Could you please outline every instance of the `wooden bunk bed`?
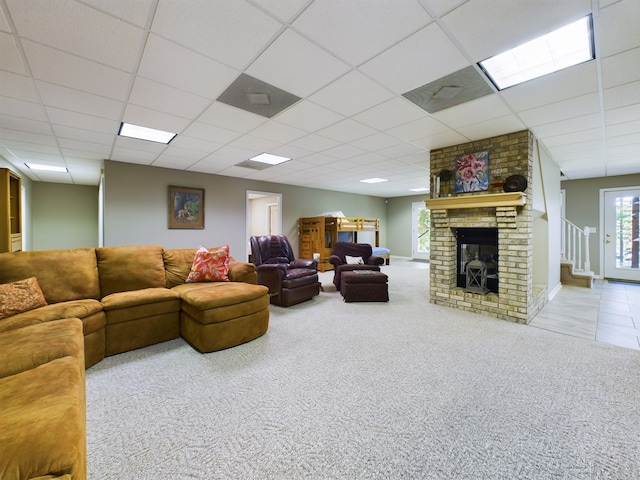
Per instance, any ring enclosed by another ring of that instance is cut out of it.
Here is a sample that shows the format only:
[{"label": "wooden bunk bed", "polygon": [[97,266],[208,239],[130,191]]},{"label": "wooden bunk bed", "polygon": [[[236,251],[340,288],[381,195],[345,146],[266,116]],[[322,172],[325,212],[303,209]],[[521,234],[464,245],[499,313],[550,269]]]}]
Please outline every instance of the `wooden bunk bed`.
[{"label": "wooden bunk bed", "polygon": [[[352,241],[358,242],[358,232],[374,232],[374,249],[379,246],[379,219],[356,217],[346,217],[317,216],[299,218],[299,233],[300,237],[299,248],[299,258],[313,258],[313,253],[319,253],[318,270],[323,272],[334,268],[327,260],[332,252],[334,243],[338,241],[340,232],[352,232]],[[389,259],[388,250],[378,255],[384,257],[388,265]]]}]

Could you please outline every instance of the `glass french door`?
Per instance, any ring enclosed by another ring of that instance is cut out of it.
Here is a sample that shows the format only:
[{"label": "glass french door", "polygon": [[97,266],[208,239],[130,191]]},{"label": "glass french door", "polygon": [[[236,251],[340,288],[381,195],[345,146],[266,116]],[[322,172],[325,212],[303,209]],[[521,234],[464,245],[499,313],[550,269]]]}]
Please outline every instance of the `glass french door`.
[{"label": "glass french door", "polygon": [[412,257],[419,259],[429,259],[430,253],[430,210],[426,208],[424,202],[412,202]]},{"label": "glass french door", "polygon": [[626,188],[613,190],[604,192],[604,229],[603,233],[604,249],[604,274],[605,278],[635,281],[640,281],[640,255],[639,251],[640,243],[639,218],[640,194],[640,188]]}]

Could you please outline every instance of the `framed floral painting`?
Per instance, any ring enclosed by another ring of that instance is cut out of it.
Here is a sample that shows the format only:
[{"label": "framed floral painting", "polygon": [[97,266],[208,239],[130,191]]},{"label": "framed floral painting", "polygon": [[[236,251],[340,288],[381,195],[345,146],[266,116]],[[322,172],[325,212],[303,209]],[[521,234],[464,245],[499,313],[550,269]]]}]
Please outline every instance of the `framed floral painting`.
[{"label": "framed floral painting", "polygon": [[489,187],[489,162],[488,151],[462,155],[455,158],[454,170],[455,188],[456,193],[462,193],[487,190]]},{"label": "framed floral painting", "polygon": [[204,189],[173,186],[169,186],[169,229],[204,229]]}]

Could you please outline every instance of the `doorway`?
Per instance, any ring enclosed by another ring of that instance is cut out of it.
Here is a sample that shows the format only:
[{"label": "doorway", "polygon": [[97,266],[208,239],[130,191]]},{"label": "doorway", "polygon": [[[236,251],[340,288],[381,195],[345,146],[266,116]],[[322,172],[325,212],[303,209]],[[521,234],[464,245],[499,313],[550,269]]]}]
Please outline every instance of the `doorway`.
[{"label": "doorway", "polygon": [[249,239],[252,236],[269,235],[282,234],[282,195],[277,193],[253,191],[246,191],[246,211],[247,221],[246,225],[247,237],[247,258],[251,261],[250,257],[251,249]]},{"label": "doorway", "polygon": [[412,202],[412,259],[429,260],[430,256],[430,210],[426,208],[424,202]]},{"label": "doorway", "polygon": [[613,279],[640,282],[640,268],[639,263],[640,259],[639,246],[640,241],[639,220],[640,187],[627,187],[629,188],[607,189],[601,191],[603,208],[602,251],[601,257],[604,263],[604,277]]}]

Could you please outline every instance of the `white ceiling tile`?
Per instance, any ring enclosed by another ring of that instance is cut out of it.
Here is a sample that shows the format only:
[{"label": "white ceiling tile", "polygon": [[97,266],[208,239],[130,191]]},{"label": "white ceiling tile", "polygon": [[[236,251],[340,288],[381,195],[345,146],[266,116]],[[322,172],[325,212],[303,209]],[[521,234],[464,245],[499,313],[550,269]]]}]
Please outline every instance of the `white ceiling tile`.
[{"label": "white ceiling tile", "polygon": [[585,130],[589,130],[601,127],[601,118],[599,114],[593,114],[560,121],[537,126],[531,129],[537,137],[544,137],[557,135],[567,133],[572,133]]},{"label": "white ceiling tile", "polygon": [[229,146],[243,149],[252,153],[246,157],[247,159],[261,153],[268,153],[272,149],[280,145],[280,143],[275,141],[256,137],[249,135],[245,135],[230,143]]},{"label": "white ceiling tile", "polygon": [[[398,44],[387,50],[360,67],[360,70],[376,79],[397,94],[402,94],[464,68],[469,65],[467,59],[449,39],[437,24],[433,23]],[[431,48],[436,44],[438,48]]]},{"label": "white ceiling tile", "polygon": [[191,0],[187,2],[159,1],[151,31],[194,50],[204,55],[238,69],[244,69],[261,49],[265,47],[282,27],[280,23],[246,2],[237,1],[231,2],[216,2],[214,9],[209,0]]},{"label": "white ceiling tile", "polygon": [[290,22],[292,20],[309,4],[314,0],[254,0],[254,3],[267,10],[272,14],[275,15],[286,22]]},{"label": "white ceiling tile", "polygon": [[27,68],[26,68],[19,50],[15,42],[14,37],[7,33],[0,32],[0,70],[4,70],[15,73],[25,75],[29,73]]},{"label": "white ceiling tile", "polygon": [[506,115],[506,116],[484,120],[476,124],[463,126],[456,129],[458,132],[473,141],[501,135],[505,133],[517,132],[526,129],[525,125],[514,115]]},{"label": "white ceiling tile", "polygon": [[640,103],[640,80],[611,88],[609,88],[604,90],[604,105],[606,110],[616,109]]},{"label": "white ceiling tile", "polygon": [[219,96],[239,75],[238,71],[200,54],[155,35],[150,35],[137,74],[150,79],[161,79],[161,83],[189,92],[195,95],[213,100]]},{"label": "white ceiling tile", "polygon": [[[310,97],[310,100],[346,116],[351,116],[369,108],[373,105],[384,102],[394,96],[391,92],[365,76],[359,72],[354,70],[330,84]],[[354,92],[359,92],[355,96]]]},{"label": "white ceiling tile", "polygon": [[6,71],[0,70],[0,85],[2,85],[2,89],[1,93],[16,99],[23,100],[29,102],[38,102],[39,100],[37,93],[32,80],[25,76],[16,74]]},{"label": "white ceiling tile", "polygon": [[114,120],[96,117],[77,112],[51,107],[45,107],[49,118],[54,125],[59,125],[108,134],[117,134],[119,127],[119,122]]},{"label": "white ceiling tile", "polygon": [[112,145],[115,140],[116,133],[107,134],[88,130],[83,128],[78,128],[54,124],[53,125],[53,130],[59,139],[67,139],[82,140],[88,142],[104,145]]},{"label": "white ceiling tile", "polygon": [[128,92],[131,76],[125,72],[62,52],[45,46],[28,41],[23,41],[23,46],[34,78],[42,80],[118,100],[126,99]]},{"label": "white ceiling tile", "polygon": [[198,121],[203,123],[220,127],[238,132],[245,133],[268,121],[265,117],[234,107],[219,102],[215,102],[204,112],[198,117]]},{"label": "white ceiling tile", "polygon": [[211,104],[211,100],[182,91],[141,77],[137,77],[130,96],[130,102],[135,105],[185,118],[192,118],[197,117]]},{"label": "white ceiling tile", "polygon": [[194,159],[188,155],[180,154],[179,156],[163,153],[154,160],[152,164],[153,166],[160,167],[176,169],[188,169],[197,163],[199,159]]},{"label": "white ceiling tile", "polygon": [[470,139],[455,131],[451,130],[447,130],[447,131],[430,135],[419,139],[413,140],[412,143],[426,150],[430,150],[468,142]]},{"label": "white ceiling tile", "polygon": [[251,135],[259,138],[271,140],[278,143],[288,143],[309,134],[307,131],[274,121],[270,122],[266,123],[259,126],[250,132]]},{"label": "white ceiling tile", "polygon": [[222,147],[223,143],[218,143],[210,140],[206,140],[185,135],[178,135],[169,145],[165,151],[165,153],[176,156],[179,151],[193,158],[193,155],[198,155],[198,159],[204,157],[203,153],[207,154]]},{"label": "white ceiling tile", "polygon": [[631,105],[615,109],[610,109],[605,112],[605,120],[607,126],[622,123],[633,121],[640,118],[640,103],[636,103]]},{"label": "white ceiling tile", "polygon": [[350,142],[376,133],[375,130],[363,124],[350,119],[345,119],[345,120],[318,131],[318,134],[342,142]]},{"label": "white ceiling tile", "polygon": [[640,25],[640,9],[637,0],[628,0],[615,3],[601,9],[596,22],[600,29],[595,31],[599,34],[598,39],[600,48],[599,54],[604,58],[638,47],[638,25]]},{"label": "white ceiling tile", "polygon": [[406,123],[396,127],[390,128],[387,132],[395,137],[409,142],[430,135],[448,130],[448,127],[431,116],[425,116],[414,121]]},{"label": "white ceiling tile", "polygon": [[100,151],[80,150],[72,148],[61,148],[62,153],[65,159],[68,158],[79,158],[83,161],[89,161],[93,160],[96,163],[105,159],[105,154]]},{"label": "white ceiling tile", "polygon": [[[347,72],[348,66],[317,46],[291,30],[286,30],[259,57],[247,70],[247,74],[300,97],[305,97],[326,85]],[[317,67],[322,64],[322,68]]]},{"label": "white ceiling tile", "polygon": [[476,124],[482,121],[505,116],[511,113],[507,106],[500,99],[497,95],[488,95],[472,101],[443,110],[438,112],[433,115],[434,118],[451,127],[455,128],[467,125]]},{"label": "white ceiling tile", "polygon": [[377,105],[361,113],[354,116],[353,119],[358,121],[375,129],[384,130],[388,129],[426,117],[428,114],[418,107],[405,99],[400,97],[396,97],[378,105]]},{"label": "white ceiling tile", "polygon": [[[133,70],[134,65],[145,38],[143,30],[73,0],[58,0],[54,2],[44,2],[36,0],[7,0],[7,5],[17,28],[22,37],[92,60],[129,72]],[[64,35],[59,34],[64,30]]]},{"label": "white ceiling tile", "polygon": [[358,148],[350,144],[342,144],[330,149],[324,151],[323,154],[336,158],[343,159],[347,159],[364,153],[367,151],[360,148]]},{"label": "white ceiling tile", "polygon": [[604,89],[632,82],[640,77],[640,48],[635,48],[619,54],[608,57],[602,59],[602,80]]},{"label": "white ceiling tile", "polygon": [[122,0],[118,1],[110,0],[83,0],[83,3],[88,4],[100,10],[108,13],[121,19],[140,27],[145,27],[148,18],[154,7],[154,0],[140,0],[130,1]]},{"label": "white ceiling tile", "polygon": [[546,137],[543,142],[547,148],[553,148],[568,145],[573,147],[576,143],[580,144],[586,141],[596,141],[601,145],[604,138],[602,129],[600,128],[589,130],[585,130],[561,135],[549,136]]},{"label": "white ceiling tile", "polygon": [[53,133],[50,126],[47,122],[30,119],[26,118],[14,117],[0,113],[0,128],[14,130],[20,132],[20,131],[44,135],[48,135]]},{"label": "white ceiling tile", "polygon": [[529,126],[534,126],[590,114],[595,114],[600,112],[600,105],[598,93],[593,93],[587,95],[571,98],[566,100],[553,103],[529,110],[523,111],[519,113],[520,118]]},{"label": "white ceiling tile", "polygon": [[292,146],[301,148],[309,151],[316,152],[325,150],[336,146],[341,143],[337,141],[324,136],[313,134],[311,134],[291,142]]},{"label": "white ceiling tile", "polygon": [[213,145],[226,144],[240,137],[242,135],[238,132],[199,122],[194,122],[186,128],[182,134],[171,143],[173,143],[179,140],[183,136],[199,139],[205,141],[211,141]]},{"label": "white ceiling tile", "polygon": [[369,151],[374,151],[379,152],[390,147],[401,145],[403,142],[388,134],[380,132],[351,142],[350,145],[356,147]]},{"label": "white ceiling tile", "polygon": [[62,109],[75,111],[89,115],[115,120],[119,120],[124,106],[124,102],[92,94],[42,81],[36,81],[37,88],[44,104],[48,106],[57,107]]},{"label": "white ceiling tile", "polygon": [[47,120],[43,106],[38,103],[29,102],[12,98],[0,96],[0,110],[3,115],[18,117],[46,122]]},{"label": "white ceiling tile", "polygon": [[357,66],[430,22],[431,19],[425,10],[414,0],[377,1],[373,9],[370,0],[351,0],[347,2],[335,1],[313,2],[293,24],[299,30],[352,65]]},{"label": "white ceiling tile", "polygon": [[598,82],[596,62],[589,62],[532,80],[504,90],[498,93],[516,112],[527,110],[566,99],[598,91]]},{"label": "white ceiling tile", "polygon": [[298,128],[302,129],[308,132],[313,132],[319,130],[344,119],[344,117],[325,108],[308,101],[302,100],[283,112],[277,115],[277,121]]},{"label": "white ceiling tile", "polygon": [[103,158],[107,157],[110,153],[111,148],[110,145],[106,145],[73,139],[64,138],[60,138],[59,141],[60,146],[63,151],[67,150],[71,150],[95,153],[99,155]]}]

